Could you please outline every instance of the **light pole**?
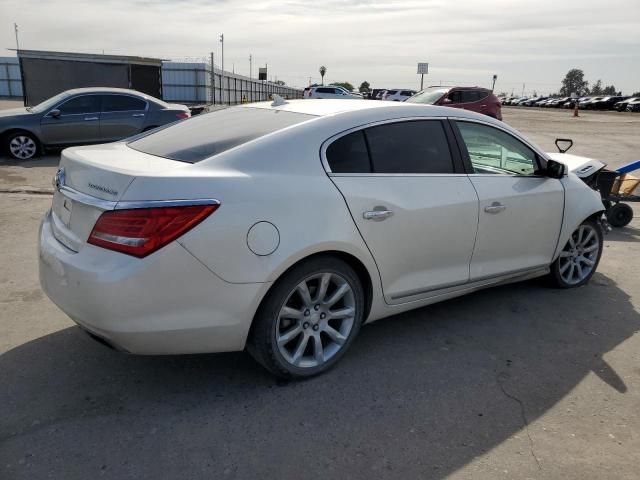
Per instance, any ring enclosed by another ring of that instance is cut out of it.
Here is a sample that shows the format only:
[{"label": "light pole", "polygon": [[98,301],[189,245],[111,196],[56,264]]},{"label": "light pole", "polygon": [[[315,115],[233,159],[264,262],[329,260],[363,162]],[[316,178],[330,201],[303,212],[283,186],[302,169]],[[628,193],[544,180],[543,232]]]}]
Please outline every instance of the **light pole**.
[{"label": "light pole", "polygon": [[495,74],[493,75],[493,79],[492,92],[493,92],[495,88],[495,84],[498,77],[497,74]]},{"label": "light pole", "polygon": [[224,34],[220,34],[221,52],[221,58],[220,91],[220,99],[222,104],[224,104],[224,93],[223,89],[224,81],[223,82],[224,76]]},{"label": "light pole", "polygon": [[18,27],[17,23],[14,23],[15,36],[16,42],[16,49],[19,50],[20,50],[18,34]]},{"label": "light pole", "polygon": [[252,55],[250,53],[249,57],[250,69],[249,75],[249,78],[252,79]]}]

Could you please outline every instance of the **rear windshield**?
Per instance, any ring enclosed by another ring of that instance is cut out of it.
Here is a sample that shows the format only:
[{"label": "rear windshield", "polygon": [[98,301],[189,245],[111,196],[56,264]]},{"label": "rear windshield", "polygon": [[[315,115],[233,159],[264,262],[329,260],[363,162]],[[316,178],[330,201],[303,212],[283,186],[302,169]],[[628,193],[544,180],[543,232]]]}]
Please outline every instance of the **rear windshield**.
[{"label": "rear windshield", "polygon": [[128,146],[136,150],[153,155],[185,162],[196,163],[242,144],[287,127],[315,118],[315,116],[291,112],[259,108],[231,107],[226,109],[199,115],[129,142]]}]

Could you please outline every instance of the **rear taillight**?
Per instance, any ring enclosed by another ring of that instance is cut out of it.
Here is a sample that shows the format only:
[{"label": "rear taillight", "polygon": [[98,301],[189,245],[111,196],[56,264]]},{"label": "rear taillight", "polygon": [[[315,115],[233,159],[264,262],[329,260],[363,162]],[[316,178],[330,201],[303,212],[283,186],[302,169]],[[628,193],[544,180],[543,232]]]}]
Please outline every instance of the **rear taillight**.
[{"label": "rear taillight", "polygon": [[217,209],[219,204],[212,205],[197,205],[170,207],[164,207],[106,211],[98,219],[88,239],[87,243],[141,258],[152,253],[176,239],[200,223]]},{"label": "rear taillight", "polygon": [[190,118],[190,112],[186,112],[182,111],[184,112],[178,112],[176,115],[177,118],[179,119],[183,119]]}]

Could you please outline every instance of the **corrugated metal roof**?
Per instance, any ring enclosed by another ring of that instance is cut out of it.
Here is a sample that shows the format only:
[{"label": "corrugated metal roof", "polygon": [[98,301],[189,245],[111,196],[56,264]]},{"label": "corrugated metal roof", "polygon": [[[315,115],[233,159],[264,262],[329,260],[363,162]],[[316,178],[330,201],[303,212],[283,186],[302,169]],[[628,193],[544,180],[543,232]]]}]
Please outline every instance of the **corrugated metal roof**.
[{"label": "corrugated metal roof", "polygon": [[107,63],[148,65],[160,67],[165,59],[135,56],[115,55],[109,55],[85,53],[71,52],[43,51],[39,50],[29,50],[19,49],[21,50],[9,49],[17,52],[18,57],[29,58],[52,60],[62,60]]}]

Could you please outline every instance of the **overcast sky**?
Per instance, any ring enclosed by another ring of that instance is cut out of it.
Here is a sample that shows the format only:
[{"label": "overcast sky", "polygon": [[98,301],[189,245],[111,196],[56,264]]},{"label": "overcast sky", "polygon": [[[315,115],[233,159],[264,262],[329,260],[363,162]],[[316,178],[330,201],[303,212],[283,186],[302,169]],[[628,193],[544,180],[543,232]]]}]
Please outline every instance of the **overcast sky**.
[{"label": "overcast sky", "polygon": [[440,83],[490,85],[493,73],[498,74],[497,91],[521,93],[524,83],[525,92],[556,92],[564,75],[570,68],[582,68],[591,84],[599,79],[628,94],[640,90],[640,0],[536,0],[394,0],[378,1],[352,0],[285,1],[259,0],[105,0],[96,1],[28,0],[0,0],[0,47],[15,48],[13,22],[19,23],[20,48],[136,55],[180,59],[204,59],[213,49],[218,65],[220,56],[219,33],[225,34],[225,69],[249,74],[249,53],[253,54],[254,76],[258,64],[268,63],[270,77],[276,76],[291,85],[305,86],[309,80],[319,81],[319,65],[328,67],[325,82],[348,81],[357,86],[365,79],[374,87],[419,88],[416,65],[420,61],[431,63],[425,85]]}]

